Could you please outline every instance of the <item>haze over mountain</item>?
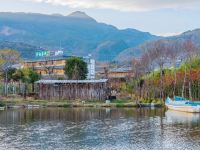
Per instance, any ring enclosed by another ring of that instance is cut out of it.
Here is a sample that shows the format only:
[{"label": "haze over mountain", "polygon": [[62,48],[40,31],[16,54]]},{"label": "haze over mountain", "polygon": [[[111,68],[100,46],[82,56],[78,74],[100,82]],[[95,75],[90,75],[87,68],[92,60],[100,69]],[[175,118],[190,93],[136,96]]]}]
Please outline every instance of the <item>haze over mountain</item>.
[{"label": "haze over mountain", "polygon": [[[23,57],[30,59],[33,58],[33,50],[30,54],[30,47],[32,46],[35,51],[41,48],[39,47],[50,49],[58,49],[63,48],[65,55],[77,55],[82,56],[86,55],[91,54],[96,58],[101,61],[111,61],[126,49],[136,47],[148,40],[154,40],[158,38],[158,37],[147,32],[142,32],[135,29],[128,29],[120,30],[113,26],[98,22],[83,12],[77,11],[67,16],[63,16],[58,14],[48,15],[28,13],[0,13],[0,48],[11,46],[8,48],[12,48],[21,52]],[[19,43],[24,43],[19,47]],[[23,47],[23,44],[27,46]]]}]

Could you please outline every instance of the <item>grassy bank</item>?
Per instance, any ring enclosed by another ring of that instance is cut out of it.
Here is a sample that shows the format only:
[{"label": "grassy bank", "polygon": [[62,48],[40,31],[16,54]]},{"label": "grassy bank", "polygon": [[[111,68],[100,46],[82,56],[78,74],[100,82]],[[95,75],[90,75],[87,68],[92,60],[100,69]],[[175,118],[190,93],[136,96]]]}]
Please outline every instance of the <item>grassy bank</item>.
[{"label": "grassy bank", "polygon": [[31,98],[29,98],[26,100],[20,97],[17,98],[5,98],[2,100],[1,101],[2,105],[4,105],[10,107],[16,106],[21,107],[26,107],[32,105],[36,105],[42,107],[139,107],[141,106],[137,104],[131,100],[120,100],[120,99],[112,101],[113,102],[107,103],[104,101],[90,101],[72,100],[74,101],[64,100],[59,101],[57,100],[52,101],[42,100],[35,100]]}]

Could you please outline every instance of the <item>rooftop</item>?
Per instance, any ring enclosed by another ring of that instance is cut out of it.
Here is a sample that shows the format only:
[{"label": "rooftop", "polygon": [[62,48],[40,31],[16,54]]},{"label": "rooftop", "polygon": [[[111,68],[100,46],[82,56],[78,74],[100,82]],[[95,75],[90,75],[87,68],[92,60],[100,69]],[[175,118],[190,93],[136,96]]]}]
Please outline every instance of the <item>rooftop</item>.
[{"label": "rooftop", "polygon": [[24,61],[28,63],[35,62],[40,62],[45,61],[58,60],[63,60],[71,57],[73,56],[61,56],[57,57],[49,57],[37,59],[31,60],[26,60]]},{"label": "rooftop", "polygon": [[107,79],[101,79],[99,80],[40,80],[35,83],[40,84],[59,84],[74,83],[104,83],[108,81]]},{"label": "rooftop", "polygon": [[132,71],[132,68],[130,67],[122,67],[118,68],[113,68],[108,71],[110,72],[128,72]]},{"label": "rooftop", "polygon": [[[49,69],[64,69],[65,66],[63,65],[51,65],[53,66],[48,66]],[[43,69],[47,66],[37,66],[35,67],[33,68],[35,69]]]}]

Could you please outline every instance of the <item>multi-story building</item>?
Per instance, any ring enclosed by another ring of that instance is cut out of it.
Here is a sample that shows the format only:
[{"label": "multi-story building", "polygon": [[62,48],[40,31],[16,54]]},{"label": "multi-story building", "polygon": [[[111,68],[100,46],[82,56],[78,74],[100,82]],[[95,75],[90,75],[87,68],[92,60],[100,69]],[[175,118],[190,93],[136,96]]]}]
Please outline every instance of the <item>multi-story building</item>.
[{"label": "multi-story building", "polygon": [[31,61],[25,61],[24,63],[24,67],[28,68],[32,68],[38,72],[39,74],[43,76],[50,75],[62,76],[64,75],[64,71],[65,61],[69,56],[63,56],[61,57],[53,57],[46,59],[48,58],[44,59],[40,59]]},{"label": "multi-story building", "polygon": [[[48,75],[55,76],[64,76],[65,72],[64,73],[65,62],[67,58],[71,57],[73,56],[66,56],[62,54],[56,56],[56,55],[45,57],[42,56],[48,54],[48,52],[43,52],[41,53],[36,53],[36,56],[40,56],[40,58],[32,61],[25,61],[23,65],[23,67],[32,68],[38,72],[41,76],[50,76]],[[90,57],[92,56],[86,56],[88,57],[83,57],[83,59],[87,64],[88,69],[88,73],[87,78],[90,79],[95,79],[95,60]]]},{"label": "multi-story building", "polygon": [[87,64],[88,71],[87,78],[88,79],[95,79],[96,74],[95,76],[96,72],[95,71],[95,60],[91,58],[91,55],[86,56],[88,57],[83,57],[83,59]]}]

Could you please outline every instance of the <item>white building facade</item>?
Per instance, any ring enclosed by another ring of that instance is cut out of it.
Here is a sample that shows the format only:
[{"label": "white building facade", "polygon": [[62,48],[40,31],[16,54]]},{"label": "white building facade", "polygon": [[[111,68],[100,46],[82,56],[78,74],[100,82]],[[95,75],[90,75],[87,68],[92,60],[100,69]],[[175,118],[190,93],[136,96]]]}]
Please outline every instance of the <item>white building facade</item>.
[{"label": "white building facade", "polygon": [[88,57],[84,57],[84,60],[87,64],[88,71],[87,78],[88,80],[92,80],[96,78],[95,73],[96,75],[95,68],[95,60],[93,59],[91,55],[86,56]]}]

